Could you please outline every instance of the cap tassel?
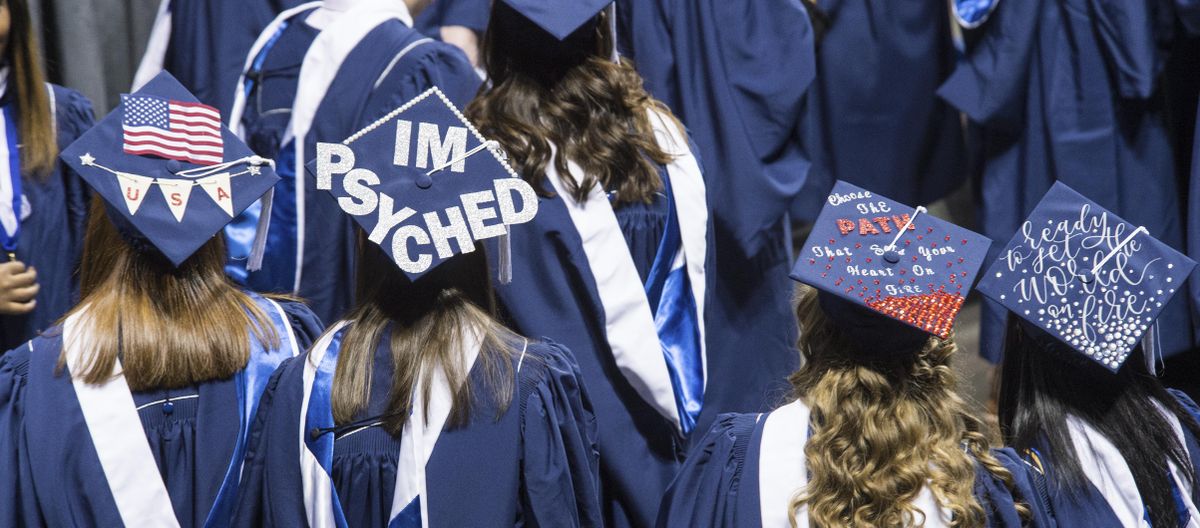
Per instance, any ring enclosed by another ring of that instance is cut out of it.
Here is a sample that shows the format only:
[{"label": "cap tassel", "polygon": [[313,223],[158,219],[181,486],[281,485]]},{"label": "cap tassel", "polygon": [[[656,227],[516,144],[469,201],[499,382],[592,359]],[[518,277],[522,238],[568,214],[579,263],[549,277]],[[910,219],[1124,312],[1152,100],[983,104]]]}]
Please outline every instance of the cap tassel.
[{"label": "cap tassel", "polygon": [[246,269],[251,272],[258,271],[261,269],[264,256],[272,209],[275,190],[273,186],[263,195],[259,219],[257,224],[254,241],[248,259]]},{"label": "cap tassel", "polygon": [[512,278],[511,247],[511,233],[509,227],[505,225],[505,234],[501,235],[499,240],[498,273],[498,282],[503,285],[511,284]]},{"label": "cap tassel", "polygon": [[1161,350],[1159,344],[1160,339],[1158,322],[1156,321],[1144,335],[1141,342],[1148,372],[1155,376],[1161,375],[1162,370],[1158,368],[1161,365],[1166,366],[1161,355]]}]

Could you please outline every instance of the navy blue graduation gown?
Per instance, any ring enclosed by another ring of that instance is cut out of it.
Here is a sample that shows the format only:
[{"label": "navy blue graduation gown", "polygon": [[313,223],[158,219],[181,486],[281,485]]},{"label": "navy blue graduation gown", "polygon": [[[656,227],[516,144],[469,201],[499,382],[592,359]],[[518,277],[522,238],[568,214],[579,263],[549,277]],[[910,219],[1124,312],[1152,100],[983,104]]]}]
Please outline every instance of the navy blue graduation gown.
[{"label": "navy blue graduation gown", "polygon": [[304,0],[168,0],[171,14],[171,30],[162,66],[201,101],[219,109],[223,116],[227,115],[233,103],[235,87],[244,65],[245,56],[260,32],[279,12],[304,3]]},{"label": "navy blue graduation gown", "polygon": [[[761,441],[767,415],[753,414],[727,414],[718,417],[707,434],[694,444],[686,462],[664,496],[657,524],[661,528],[754,528],[763,526],[760,499]],[[1030,481],[1018,479],[1015,486],[1016,495],[996,477],[977,464],[974,492],[984,509],[988,527],[1022,527],[1015,504],[1034,492]],[[1011,470],[1021,463],[1010,450],[995,450],[994,454]],[[804,449],[801,444],[794,449]]]},{"label": "navy blue graduation gown", "polygon": [[914,207],[940,199],[966,181],[963,133],[958,112],[936,97],[937,88],[953,69],[955,52],[948,23],[949,16],[947,2],[896,2],[885,0],[840,0],[815,2],[829,24],[817,48],[817,77],[809,92],[803,135],[805,151],[812,157],[813,167],[800,200],[793,209],[798,219],[813,220],[834,182],[841,179]]},{"label": "navy blue graduation gown", "polygon": [[[1163,3],[1095,0],[1003,0],[980,28],[967,33],[967,52],[938,93],[968,116],[972,124],[982,233],[996,241],[1007,241],[1054,182],[1062,181],[1135,225],[1145,226],[1153,236],[1177,248],[1183,248],[1181,205],[1173,164],[1173,154],[1163,111],[1163,98],[1157,84],[1164,61],[1164,49],[1159,44],[1171,31],[1161,23]],[[1178,296],[1160,315],[1163,351],[1168,356],[1191,347],[1193,340],[1185,296]],[[997,305],[985,300],[981,342],[982,356],[994,362],[1000,358],[1005,312]]]},{"label": "navy blue graduation gown", "polygon": [[491,6],[489,0],[437,0],[415,17],[414,24],[417,30],[428,36],[440,39],[440,28],[447,26],[462,26],[473,30],[481,37],[487,29]]},{"label": "navy blue graduation gown", "polygon": [[[0,468],[0,526],[45,527],[123,526],[104,474],[69,376],[58,374],[57,364],[62,347],[62,332],[52,332],[0,357]],[[133,396],[144,431],[181,526],[203,526],[227,471],[239,429],[238,400],[239,385],[231,379],[207,382],[181,389],[135,392]],[[280,301],[301,350],[308,347],[323,329],[319,321],[306,307],[297,303]]]},{"label": "navy blue graduation gown", "polygon": [[[580,236],[561,197],[540,197],[538,214],[531,222],[511,227],[512,283],[497,286],[498,297],[514,328],[525,335],[543,336],[562,343],[573,352],[588,388],[601,432],[599,444],[605,527],[648,526],[653,522],[660,496],[677,469],[687,443],[673,425],[640,396],[618,370],[607,341],[603,308]],[[633,203],[615,207],[614,213],[641,280],[647,280],[669,217],[666,194],[657,194],[652,204]],[[708,383],[704,397],[704,409],[708,408],[715,378],[722,375],[712,337],[725,322],[714,314],[710,293],[705,319],[708,337]],[[712,292],[713,249],[711,229],[708,236],[707,278]],[[754,374],[745,369],[727,373],[731,376],[742,375],[749,385]],[[488,257],[495,265],[495,244],[489,246]],[[669,178],[666,168],[660,168],[660,177]]]},{"label": "navy blue graduation gown", "polygon": [[[425,467],[430,525],[435,527],[572,526],[600,526],[595,418],[570,352],[557,344],[529,342],[524,359],[510,358],[516,377],[512,400],[503,411],[487,390],[485,374],[477,363],[469,377],[474,403],[467,425],[443,429]],[[307,520],[300,466],[299,418],[304,395],[304,362],[310,360],[308,353],[283,364],[267,386],[253,430],[233,525],[237,526],[306,526]],[[389,524],[401,441],[381,427],[348,426],[327,434],[335,434],[331,477],[349,527],[382,527]],[[387,412],[393,362],[385,335],[375,355],[369,404],[354,423],[374,423]]]},{"label": "navy blue graduation gown", "polygon": [[[466,57],[454,46],[436,41],[427,41],[408,48],[426,37],[398,20],[391,20],[374,27],[348,54],[317,108],[312,126],[305,139],[305,160],[314,160],[317,141],[339,142],[433,86],[439,87],[460,109],[475,96],[480,81]],[[355,239],[352,232],[352,221],[338,207],[335,199],[315,187],[315,181],[303,170],[296,169],[290,152],[280,152],[279,165],[290,162],[298,185],[304,185],[304,204],[297,204],[295,191],[286,181],[277,185],[271,231],[275,237],[304,229],[304,247],[300,270],[296,270],[294,251],[288,252],[288,245],[270,246],[258,279],[252,274],[247,284],[263,287],[284,284],[289,292],[294,282],[294,273],[301,273],[299,290],[292,292],[310,301],[314,311],[324,320],[338,320],[353,303]],[[311,45],[311,36],[304,36],[305,30],[288,27],[289,42],[280,49],[280,66],[285,68],[306,40]],[[298,80],[283,75],[270,84],[271,100],[289,102],[296,92]],[[287,119],[281,125],[268,123],[250,125],[247,129],[268,132],[256,140],[264,149],[280,142]],[[306,219],[305,226],[297,226],[296,209],[304,206]],[[284,267],[272,267],[269,263],[284,259]],[[272,141],[269,128],[281,134]],[[268,62],[276,49],[272,48],[268,54]],[[269,116],[272,122],[279,116]],[[254,103],[252,96],[247,107]]]},{"label": "navy blue graduation gown", "polygon": [[618,3],[620,51],[633,60],[651,95],[664,102],[688,128],[697,146],[693,150],[702,163],[715,229],[715,279],[708,295],[708,377],[704,408],[696,427],[703,431],[719,413],[764,411],[776,404],[787,391],[785,378],[799,365],[794,343],[798,332],[791,308],[789,242],[784,220],[788,208],[805,180],[809,164],[799,142],[799,123],[805,95],[814,77],[813,34],[807,14],[799,2],[713,2],[702,0],[659,0]]},{"label": "navy blue graduation gown", "polygon": [[[30,205],[30,216],[21,222],[16,254],[19,260],[36,269],[39,286],[36,309],[24,315],[0,315],[0,350],[10,350],[49,328],[76,302],[78,294],[77,268],[82,249],[90,192],[83,180],[63,161],[57,160],[53,172],[40,176],[24,175],[22,183],[23,192]],[[58,149],[65,149],[95,123],[91,103],[76,91],[48,84],[53,91],[54,112]],[[11,92],[2,99],[6,104],[13,99]]]}]

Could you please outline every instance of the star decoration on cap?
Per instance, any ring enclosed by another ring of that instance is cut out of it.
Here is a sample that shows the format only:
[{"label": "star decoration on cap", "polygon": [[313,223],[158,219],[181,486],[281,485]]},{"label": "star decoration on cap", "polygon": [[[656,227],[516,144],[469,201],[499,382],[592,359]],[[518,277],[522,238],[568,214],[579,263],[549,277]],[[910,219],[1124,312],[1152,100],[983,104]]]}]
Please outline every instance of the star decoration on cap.
[{"label": "star decoration on cap", "polygon": [[94,164],[95,158],[88,152],[79,157],[81,164],[85,166],[91,166]]}]

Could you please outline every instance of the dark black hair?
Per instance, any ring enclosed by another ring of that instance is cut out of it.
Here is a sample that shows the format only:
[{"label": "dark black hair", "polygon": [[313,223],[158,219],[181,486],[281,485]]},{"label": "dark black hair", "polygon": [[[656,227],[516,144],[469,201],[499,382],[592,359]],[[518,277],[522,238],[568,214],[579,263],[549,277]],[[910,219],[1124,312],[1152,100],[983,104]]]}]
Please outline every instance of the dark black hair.
[{"label": "dark black hair", "polygon": [[1174,463],[1190,484],[1195,481],[1195,472],[1184,446],[1155,402],[1177,417],[1183,426],[1200,437],[1200,427],[1186,409],[1147,369],[1141,346],[1136,347],[1119,370],[1114,373],[1039,330],[1028,326],[1011,313],[1007,326],[999,401],[999,419],[1005,443],[1020,452],[1033,448],[1039,448],[1051,464],[1052,486],[1077,498],[1087,482],[1069,434],[1067,417],[1075,416],[1097,430],[1115,446],[1130,468],[1140,495],[1149,512],[1151,524],[1156,527],[1176,527],[1178,522],[1169,476],[1168,462]]}]

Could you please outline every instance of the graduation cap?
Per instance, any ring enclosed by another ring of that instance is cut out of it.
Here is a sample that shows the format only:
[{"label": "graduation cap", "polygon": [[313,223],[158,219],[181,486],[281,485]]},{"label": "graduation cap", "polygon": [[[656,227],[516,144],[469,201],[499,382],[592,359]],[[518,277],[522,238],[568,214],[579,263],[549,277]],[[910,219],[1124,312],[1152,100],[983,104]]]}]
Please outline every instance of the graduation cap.
[{"label": "graduation cap", "polygon": [[923,344],[931,335],[946,338],[991,244],[986,237],[929,215],[923,207],[914,208],[839,180],[833,188],[791,273],[791,278],[819,289],[821,305],[826,314],[845,328],[854,328],[854,337],[894,350],[898,344]]},{"label": "graduation cap", "polygon": [[508,282],[510,271],[507,237],[508,226],[531,221],[538,210],[538,198],[533,188],[514,173],[496,142],[486,140],[437,87],[432,88],[339,143],[318,143],[316,157],[307,167],[315,177],[317,188],[330,192],[344,212],[352,216],[367,234],[369,240],[380,246],[412,281],[455,255],[474,251],[476,241],[500,236],[500,282]]},{"label": "graduation cap", "polygon": [[984,294],[1014,312],[1029,325],[1039,329],[1114,372],[1118,370],[1136,345],[1153,327],[1156,318],[1195,266],[1195,262],[1149,234],[1145,228],[1134,226],[1058,181],[1038,204],[986,273],[978,288]]},{"label": "graduation cap", "polygon": [[[133,94],[123,95],[119,106],[61,153],[61,157],[107,202],[109,214],[125,237],[138,246],[146,240],[177,267],[251,204],[270,191],[279,178],[275,175],[272,162],[257,156],[222,124],[220,112],[201,103],[167,72],[162,72]],[[267,215],[265,211],[248,267],[253,270],[260,265]],[[264,202],[264,209],[269,210],[269,197]]]},{"label": "graduation cap", "polygon": [[559,40],[564,40],[586,23],[596,17],[600,11],[614,3],[614,0],[573,0],[566,2],[558,2],[543,0],[500,0]]}]

